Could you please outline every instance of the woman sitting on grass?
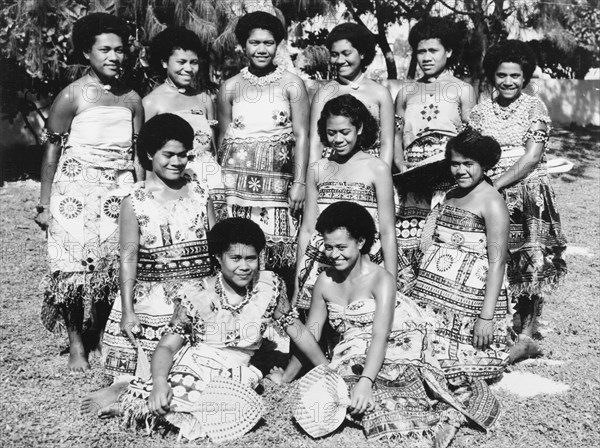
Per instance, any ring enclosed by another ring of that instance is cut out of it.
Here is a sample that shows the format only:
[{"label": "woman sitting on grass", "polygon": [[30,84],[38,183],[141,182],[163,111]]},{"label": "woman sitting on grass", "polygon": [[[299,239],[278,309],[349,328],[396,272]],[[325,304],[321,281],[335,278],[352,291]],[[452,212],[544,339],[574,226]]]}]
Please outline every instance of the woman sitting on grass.
[{"label": "woman sitting on grass", "polygon": [[[485,429],[494,422],[498,412],[497,402],[482,381],[459,402],[449,391],[443,372],[436,365],[434,360],[427,360],[425,320],[419,308],[409,299],[396,292],[396,284],[394,276],[369,260],[367,255],[375,237],[376,227],[369,212],[358,204],[341,201],[330,206],[322,212],[315,227],[323,236],[326,257],[331,260],[331,267],[320,274],[313,291],[311,306],[306,325],[318,340],[326,319],[341,336],[341,342],[334,348],[330,368],[336,372],[351,386],[350,411],[354,417],[360,420],[367,438],[433,435],[437,446],[447,446],[466,416]],[[292,381],[301,370],[301,362],[293,356],[286,369],[274,368],[269,377],[276,383]],[[302,397],[300,401],[306,404],[308,409],[314,408],[305,401],[320,397]]]},{"label": "woman sitting on grass", "polygon": [[484,174],[500,160],[501,148],[492,137],[486,137],[468,128],[448,141],[445,156],[457,185],[447,193],[445,201],[427,218],[436,222],[432,244],[426,249],[412,294],[417,303],[433,311],[435,326],[431,334],[433,355],[437,358],[448,380],[457,385],[473,378],[492,380],[498,378],[504,371],[508,362],[507,331],[509,310],[505,280],[505,271],[508,254],[509,217],[505,201]]},{"label": "woman sitting on grass", "polygon": [[139,136],[137,148],[139,160],[148,173],[145,183],[136,184],[130,195],[125,198],[121,206],[120,233],[121,256],[120,261],[120,297],[115,300],[105,331],[103,352],[106,374],[113,377],[136,374],[138,345],[151,357],[172,315],[179,291],[189,283],[211,274],[212,268],[207,246],[206,233],[214,221],[213,207],[206,188],[184,174],[189,154],[193,147],[194,131],[183,118],[173,114],[162,114],[154,117],[144,124]]},{"label": "woman sitting on grass", "polygon": [[[259,255],[265,246],[265,237],[259,226],[250,220],[242,218],[230,218],[216,224],[208,234],[209,247],[220,266],[220,272],[215,276],[188,284],[177,293],[179,301],[170,323],[156,349],[151,363],[152,379],[117,383],[85,398],[82,407],[83,412],[97,412],[99,416],[125,415],[130,421],[143,422],[153,415],[179,428],[183,437],[191,440],[207,435],[217,441],[239,437],[252,428],[262,415],[260,400],[253,391],[262,377],[261,371],[250,364],[250,358],[260,346],[264,332],[270,322],[274,321],[290,335],[314,364],[326,364],[326,359],[313,338],[297,337],[308,332],[297,318],[297,312],[288,302],[285,285],[279,276],[269,271],[259,271]],[[250,399],[252,406],[242,408],[252,415],[241,415],[234,412],[215,419],[214,403],[229,407],[236,393]],[[211,390],[211,383],[223,383],[223,377],[229,379],[229,389],[217,394],[213,390],[208,398],[203,396],[203,391]],[[226,438],[220,431],[227,431]]]}]

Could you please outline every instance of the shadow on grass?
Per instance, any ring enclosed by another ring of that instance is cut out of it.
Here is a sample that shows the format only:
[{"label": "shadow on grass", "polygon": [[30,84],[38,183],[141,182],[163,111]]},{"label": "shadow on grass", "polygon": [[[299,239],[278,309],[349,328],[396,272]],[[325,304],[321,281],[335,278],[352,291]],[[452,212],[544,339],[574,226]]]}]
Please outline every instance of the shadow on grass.
[{"label": "shadow on grass", "polygon": [[592,178],[584,174],[587,168],[591,166],[600,166],[600,152],[598,148],[598,142],[600,139],[600,127],[592,126],[583,127],[577,126],[570,127],[556,128],[552,130],[549,145],[548,152],[551,156],[562,157],[574,163],[574,167],[567,173],[561,175],[560,178],[565,182],[573,182],[578,178]]},{"label": "shadow on grass", "polygon": [[40,180],[40,169],[43,152],[43,147],[35,145],[16,145],[8,147],[0,147],[0,186],[4,185],[4,182],[9,182],[19,180],[29,179]]}]

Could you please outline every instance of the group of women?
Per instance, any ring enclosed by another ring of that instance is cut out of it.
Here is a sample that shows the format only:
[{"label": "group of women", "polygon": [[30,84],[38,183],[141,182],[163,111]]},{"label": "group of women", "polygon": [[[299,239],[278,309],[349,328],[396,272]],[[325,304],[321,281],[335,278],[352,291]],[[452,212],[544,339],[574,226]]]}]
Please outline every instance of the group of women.
[{"label": "group of women", "polygon": [[[320,84],[311,101],[301,78],[272,63],[286,30],[274,15],[257,11],[239,18],[235,34],[247,57],[249,66],[222,84],[214,108],[208,87],[197,76],[205,56],[196,34],[183,28],[167,28],[151,42],[152,65],[164,75],[164,82],[142,99],[118,79],[128,39],[127,27],[114,16],[92,13],[74,24],[74,50],[90,63],[87,74],[64,89],[53,103],[48,122],[37,223],[48,232],[50,273],[44,280],[43,322],[51,331],[62,315],[70,341],[69,368],[73,371],[89,370],[88,355],[103,335],[103,363],[114,384],[85,398],[82,409],[105,416],[126,415],[131,422],[152,419],[177,427],[188,440],[206,436],[218,441],[242,436],[265,414],[254,389],[265,374],[250,363],[268,326],[274,325],[291,337],[293,353],[286,367],[274,366],[267,376],[276,383],[292,381],[304,367],[330,363],[323,375],[340,375],[351,387],[349,407],[353,419],[361,423],[368,438],[425,434],[444,447],[465,422],[487,429],[494,421],[500,408],[485,383],[499,378],[508,363],[541,353],[532,333],[543,297],[567,270],[562,255],[566,245],[544,161],[550,123],[544,104],[523,92],[533,73],[536,61],[524,43],[508,40],[488,50],[483,66],[494,93],[476,105],[472,87],[454,77],[449,68],[459,40],[450,22],[434,17],[415,24],[409,38],[423,76],[403,84],[394,103],[388,90],[364,76],[376,52],[371,32],[351,22],[334,27],[326,40],[336,78]],[[228,419],[211,419],[214,403],[251,403],[251,410]]]}]

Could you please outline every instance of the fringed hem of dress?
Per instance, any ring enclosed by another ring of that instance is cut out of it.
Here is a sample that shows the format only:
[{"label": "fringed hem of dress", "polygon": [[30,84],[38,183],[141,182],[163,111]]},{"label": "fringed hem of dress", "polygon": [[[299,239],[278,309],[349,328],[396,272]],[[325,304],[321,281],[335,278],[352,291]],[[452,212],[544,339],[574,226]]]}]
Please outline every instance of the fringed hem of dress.
[{"label": "fringed hem of dress", "polygon": [[91,272],[64,272],[58,271],[45,275],[40,284],[40,288],[43,294],[43,300],[41,312],[41,320],[44,326],[51,332],[60,330],[63,326],[59,323],[57,328],[62,306],[67,313],[77,307],[81,307],[83,316],[83,329],[91,327],[94,322],[93,303],[104,302],[110,305],[119,288],[119,273],[118,260],[114,259],[109,268]]}]

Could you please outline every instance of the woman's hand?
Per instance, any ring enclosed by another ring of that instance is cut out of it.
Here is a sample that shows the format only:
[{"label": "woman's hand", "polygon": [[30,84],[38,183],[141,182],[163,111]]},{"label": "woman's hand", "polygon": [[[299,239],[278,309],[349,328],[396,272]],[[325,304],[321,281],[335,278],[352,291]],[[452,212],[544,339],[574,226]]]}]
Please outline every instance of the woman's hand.
[{"label": "woman's hand", "polygon": [[37,214],[34,218],[34,220],[39,226],[42,230],[47,230],[49,223],[50,215],[48,210],[47,209]]},{"label": "woman's hand", "polygon": [[289,191],[289,203],[292,210],[292,214],[296,214],[300,212],[304,208],[305,190],[305,185],[298,182],[294,182],[291,187]]},{"label": "woman's hand", "polygon": [[163,415],[170,411],[170,403],[173,396],[172,389],[165,378],[160,378],[154,382],[153,387],[147,402],[149,411],[156,415]]},{"label": "woman's hand", "polygon": [[372,384],[369,379],[361,377],[351,392],[351,399],[350,408],[352,414],[363,414],[365,411],[373,409],[375,404],[372,389]]},{"label": "woman's hand", "polygon": [[274,383],[280,385],[286,383],[283,379],[284,371],[282,368],[278,367],[273,367],[270,372],[266,377]]},{"label": "woman's hand", "polygon": [[493,319],[491,320],[487,320],[480,318],[478,318],[474,326],[473,335],[473,340],[472,344],[476,349],[482,350],[488,348],[493,341],[494,323]]},{"label": "woman's hand", "polygon": [[135,347],[139,346],[138,345],[135,335],[141,332],[141,324],[135,312],[131,311],[123,311],[120,323],[120,329],[122,333],[126,335],[133,345]]}]

